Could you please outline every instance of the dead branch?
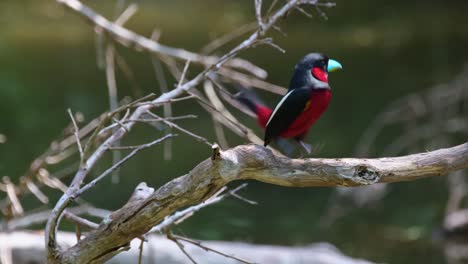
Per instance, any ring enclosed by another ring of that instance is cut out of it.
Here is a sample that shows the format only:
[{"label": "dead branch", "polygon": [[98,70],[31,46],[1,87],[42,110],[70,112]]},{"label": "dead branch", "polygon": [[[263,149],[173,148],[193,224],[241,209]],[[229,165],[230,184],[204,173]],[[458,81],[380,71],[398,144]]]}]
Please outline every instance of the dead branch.
[{"label": "dead branch", "polygon": [[148,233],[158,232],[161,233],[169,228],[173,225],[177,225],[184,221],[195,213],[203,208],[221,201],[225,198],[229,196],[233,196],[240,199],[245,201],[251,204],[256,204],[256,202],[251,201],[244,198],[238,195],[237,193],[240,189],[244,188],[248,185],[245,183],[234,189],[223,194],[221,194],[225,191],[226,187],[221,188],[221,189],[208,199],[199,204],[189,207],[181,211],[179,211],[165,218],[163,222],[153,227]]},{"label": "dead branch", "polygon": [[131,239],[143,235],[153,226],[161,222],[167,216],[184,207],[204,201],[229,182],[241,179],[252,179],[272,184],[291,187],[336,186],[356,186],[372,184],[379,182],[392,182],[409,181],[431,176],[441,176],[453,171],[468,168],[468,143],[453,147],[430,152],[391,158],[367,159],[342,158],[336,159],[291,159],[275,155],[269,149],[256,145],[243,145],[220,153],[220,157],[213,161],[211,157],[197,165],[190,173],[175,179],[158,189],[150,197],[119,212],[118,217],[113,217],[101,223],[98,229],[87,236],[74,246],[61,253],[60,263],[86,263],[96,261],[105,254],[113,254],[128,244]]},{"label": "dead branch", "polygon": [[79,225],[80,226],[86,227],[90,229],[97,229],[99,225],[91,221],[78,216],[70,212],[66,211],[65,210],[64,216],[69,220]]},{"label": "dead branch", "polygon": [[[84,17],[95,26],[102,29],[116,39],[120,43],[125,46],[139,49],[143,49],[149,52],[153,53],[166,55],[186,61],[190,61],[209,65],[218,64],[219,58],[215,56],[205,56],[182,49],[166,46],[143,36],[137,34],[115,23],[113,23],[93,10],[77,0],[56,0],[60,3]],[[266,78],[267,74],[266,71],[245,60],[237,58],[227,63],[226,66],[241,69],[251,73],[260,78]],[[266,31],[270,26],[265,26]],[[297,0],[292,5],[294,6]]]},{"label": "dead branch", "polygon": [[[52,210],[45,210],[40,212],[32,213],[27,214],[21,217],[18,217],[8,221],[0,222],[0,231],[5,232],[9,232],[22,229],[29,228],[32,226],[45,223],[50,215]],[[87,215],[104,219],[112,213],[110,211],[93,207],[88,205],[80,205],[82,206],[68,208],[67,211],[75,215]]]},{"label": "dead branch", "polygon": [[241,263],[248,264],[253,264],[253,262],[250,262],[239,258],[233,255],[231,255],[224,253],[220,251],[206,246],[200,241],[194,240],[184,237],[172,234],[172,238],[176,240],[181,240],[201,248],[202,249],[206,251],[210,251],[222,256],[228,259],[232,259],[237,261]]}]

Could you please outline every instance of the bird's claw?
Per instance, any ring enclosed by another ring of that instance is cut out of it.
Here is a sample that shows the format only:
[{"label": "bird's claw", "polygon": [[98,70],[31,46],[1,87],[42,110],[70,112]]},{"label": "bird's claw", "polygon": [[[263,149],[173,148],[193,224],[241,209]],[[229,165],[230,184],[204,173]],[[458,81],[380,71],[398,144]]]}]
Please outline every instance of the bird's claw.
[{"label": "bird's claw", "polygon": [[307,155],[310,155],[312,150],[312,146],[310,144],[303,142],[305,141],[299,140],[301,141],[298,141],[300,145],[307,153]]}]

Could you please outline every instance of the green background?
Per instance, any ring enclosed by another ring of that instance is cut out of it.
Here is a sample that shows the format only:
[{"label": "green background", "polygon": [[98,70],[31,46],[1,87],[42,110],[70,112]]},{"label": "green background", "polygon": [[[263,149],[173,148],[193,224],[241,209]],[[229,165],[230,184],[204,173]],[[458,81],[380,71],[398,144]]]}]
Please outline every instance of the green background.
[{"label": "green background", "polygon": [[[388,103],[400,97],[449,81],[459,73],[468,58],[467,2],[459,0],[443,1],[350,1],[338,0],[335,8],[325,10],[329,19],[325,21],[312,7],[313,20],[293,11],[280,25],[287,37],[275,32],[271,34],[277,44],[286,50],[285,55],[265,45],[240,54],[269,71],[268,81],[287,87],[293,65],[304,55],[313,51],[321,51],[343,63],[344,70],[330,75],[333,97],[329,110],[310,132],[308,143],[323,145],[317,157],[341,157],[352,156],[357,143],[365,129]],[[83,112],[88,121],[108,108],[105,73],[97,67],[93,28],[80,17],[66,10],[54,1],[36,0],[1,0],[0,8],[0,133],[7,136],[8,142],[0,145],[0,175],[8,175],[15,181],[26,171],[33,159],[43,152],[70,121],[66,109]],[[251,181],[242,195],[259,202],[258,206],[252,206],[235,199],[230,199],[201,211],[175,230],[198,239],[234,240],[285,245],[302,245],[318,241],[330,242],[349,255],[387,263],[445,263],[441,245],[430,238],[441,222],[447,197],[445,178],[433,178],[414,182],[393,184],[389,194],[375,210],[357,209],[325,230],[318,227],[319,218],[326,210],[333,188],[285,188]],[[140,9],[126,26],[147,37],[155,27],[162,31],[161,43],[197,52],[209,41],[242,25],[254,21],[253,1],[216,0],[198,1],[137,1]],[[97,206],[114,210],[124,204],[138,182],[145,181],[151,186],[156,187],[187,172],[210,154],[210,148],[185,136],[179,136],[174,142],[174,158],[170,161],[163,161],[161,146],[143,152],[126,164],[121,171],[121,184],[112,185],[109,178],[83,196]],[[134,71],[140,94],[159,91],[149,56],[118,46],[119,52],[125,57]],[[215,141],[211,119],[195,102],[174,104],[175,114],[196,113],[199,119],[179,121],[180,125]],[[138,127],[122,142],[128,145],[146,142],[161,135],[147,127]],[[88,1],[87,4],[109,17],[113,16],[115,1]],[[118,80],[119,97],[134,95],[136,90],[119,74]],[[238,117],[261,134],[254,121],[241,113],[235,112]],[[226,132],[232,146],[246,142],[230,132]],[[271,105],[278,100],[277,96],[258,92]],[[109,157],[95,168],[94,174],[109,167]],[[34,198],[30,197],[25,200],[28,209],[40,206]],[[399,134],[398,129],[386,131],[385,137],[394,138]],[[199,67],[192,67],[189,76],[195,75]],[[58,197],[58,192],[49,191],[53,198]],[[385,145],[377,145],[376,150],[382,149]],[[171,87],[176,82],[169,77]]]}]

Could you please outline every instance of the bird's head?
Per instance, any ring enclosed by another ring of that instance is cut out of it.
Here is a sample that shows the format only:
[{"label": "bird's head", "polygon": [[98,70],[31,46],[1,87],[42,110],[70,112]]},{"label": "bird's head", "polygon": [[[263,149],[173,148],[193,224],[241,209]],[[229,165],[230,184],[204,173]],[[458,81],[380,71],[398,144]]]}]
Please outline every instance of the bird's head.
[{"label": "bird's head", "polygon": [[290,85],[290,89],[298,88],[306,86],[310,87],[314,89],[330,89],[328,82],[328,73],[342,69],[342,65],[338,61],[331,59],[329,59],[326,55],[318,53],[310,53],[301,59],[296,65],[294,69],[294,73]]}]

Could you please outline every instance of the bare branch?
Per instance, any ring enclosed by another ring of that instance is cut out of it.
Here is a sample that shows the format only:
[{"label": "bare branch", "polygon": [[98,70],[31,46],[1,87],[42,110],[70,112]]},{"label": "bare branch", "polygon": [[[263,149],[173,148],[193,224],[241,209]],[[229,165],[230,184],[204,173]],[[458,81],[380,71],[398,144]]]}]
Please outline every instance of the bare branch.
[{"label": "bare branch", "polygon": [[261,39],[256,42],[258,44],[263,44],[268,45],[272,47],[282,53],[285,53],[286,51],[278,45],[274,43],[272,38],[264,38],[266,39]]},{"label": "bare branch", "polygon": [[279,0],[273,0],[273,1],[267,11],[266,15],[268,16],[276,5],[278,1]]},{"label": "bare branch", "polygon": [[188,59],[186,62],[180,78],[177,87],[181,87],[187,73],[190,63],[190,62]]},{"label": "bare branch", "polygon": [[118,107],[117,86],[116,82],[115,69],[114,48],[112,44],[108,44],[106,50],[106,78],[107,82],[109,99],[110,111],[115,111]]},{"label": "bare branch", "polygon": [[[123,126],[123,124],[131,122],[148,123],[150,124],[156,122],[161,122],[164,120],[172,121],[186,119],[197,118],[197,116],[196,115],[188,114],[189,115],[176,116],[164,118],[149,118],[131,119],[127,119],[122,122],[121,120],[119,125],[117,122],[106,127],[101,130],[100,134],[105,133],[114,128],[117,126]],[[110,149],[114,149],[117,147],[113,147]]]},{"label": "bare branch", "polygon": [[138,10],[138,5],[134,3],[132,3],[127,7],[115,21],[115,24],[120,25],[124,25]]},{"label": "bare branch", "polygon": [[172,235],[174,239],[176,239],[184,241],[197,246],[207,251],[210,251],[225,257],[228,258],[230,258],[238,261],[242,263],[248,264],[252,264],[252,262],[249,262],[234,256],[235,255],[229,255],[220,251],[214,249],[203,245],[201,241],[198,241],[184,237],[176,235]]},{"label": "bare branch", "polygon": [[148,102],[142,102],[137,104],[137,106],[149,106],[147,105],[154,106],[158,106],[166,104],[171,104],[177,102],[179,102],[195,98],[193,95],[188,95],[190,96],[181,97],[177,98],[169,99],[155,103],[154,101]]},{"label": "bare branch", "polygon": [[254,29],[259,28],[258,27],[257,23],[251,23],[238,27],[234,30],[233,31],[214,40],[209,43],[209,44],[202,48],[201,53],[204,54],[209,54],[211,53],[222,46],[239,37],[242,35],[254,30]]},{"label": "bare branch", "polygon": [[6,176],[2,178],[5,185],[7,195],[11,203],[12,207],[12,211],[13,215],[22,215],[24,212],[23,208],[20,202],[16,193],[15,185],[11,182],[10,178]]},{"label": "bare branch", "polygon": [[138,264],[142,264],[143,250],[144,242],[145,242],[142,238],[141,241],[139,249]]},{"label": "bare branch", "polygon": [[80,163],[83,164],[85,163],[85,159],[83,150],[80,139],[79,134],[79,130],[77,124],[73,115],[70,108],[69,110],[68,108],[68,113],[72,121],[75,131],[74,133],[76,142],[77,144],[80,155]]},{"label": "bare branch", "polygon": [[264,31],[264,25],[261,13],[262,5],[262,0],[255,0],[255,12],[260,34],[262,35]]},{"label": "bare branch", "polygon": [[296,6],[296,9],[302,13],[307,17],[309,18],[313,18],[313,16],[309,13],[299,6]]},{"label": "bare branch", "polygon": [[[118,107],[118,103],[117,86],[115,72],[115,57],[116,51],[112,43],[108,43],[106,49],[106,78],[108,86],[108,91],[110,107],[111,112],[115,111]],[[135,14],[138,9],[136,4],[129,5],[115,21],[115,24],[122,26]],[[112,163],[114,164],[118,162],[121,158],[121,151],[114,151],[112,154]],[[119,174],[121,169],[117,168],[113,173],[112,178],[112,183],[118,183],[120,179]],[[116,141],[113,145],[118,146],[120,143],[120,141]],[[119,8],[115,8],[120,12]],[[120,124],[118,120],[116,122]],[[124,5],[121,3],[122,7]]]},{"label": "bare branch", "polygon": [[[162,65],[160,61],[156,56],[152,56],[151,60],[153,67],[155,71],[155,75],[158,82],[161,93],[168,92],[168,86],[167,81],[165,77]],[[172,157],[172,140],[167,140],[164,144],[164,153],[163,155],[165,160],[170,160]],[[172,108],[171,104],[164,104],[163,108],[164,112],[164,117],[169,119],[172,115]],[[152,38],[153,40],[157,41],[157,38],[159,38],[159,31],[153,31]],[[168,127],[165,132],[167,133],[171,133],[171,129],[172,128]]]},{"label": "bare branch", "polygon": [[[40,212],[28,214],[21,217],[15,218],[11,220],[7,221],[1,223],[1,231],[12,231],[29,227],[33,225],[41,224],[47,221],[48,218],[51,213],[51,210],[45,210]],[[72,207],[67,209],[67,212],[73,213],[75,215],[87,215],[100,218],[104,218],[110,215],[111,212],[106,210],[97,208],[87,205],[81,205],[77,207]]]},{"label": "bare branch", "polygon": [[167,233],[167,238],[175,243],[179,248],[189,259],[193,264],[198,264],[190,255],[184,248],[184,245],[179,242],[169,230]]},{"label": "bare branch", "polygon": [[165,218],[163,222],[152,228],[148,233],[159,232],[161,233],[170,228],[175,224],[177,225],[191,216],[195,213],[203,208],[208,206],[219,202],[229,196],[238,196],[237,192],[241,189],[246,187],[248,184],[243,184],[232,190],[221,195],[225,191],[226,187],[222,188],[214,194],[210,198],[199,204],[192,206],[181,211],[177,212],[172,215]]},{"label": "bare branch", "polygon": [[[106,71],[106,77],[108,89],[110,112],[115,111],[118,107],[118,93],[115,72],[115,51],[113,46],[110,42],[109,44],[107,44],[105,57],[106,65],[105,69]],[[121,158],[121,152],[117,151],[112,152],[112,163],[114,164],[118,162]],[[112,181],[114,184],[119,182],[119,169],[116,169],[112,176]],[[117,141],[113,144],[119,145],[121,141]]]},{"label": "bare branch", "polygon": [[49,202],[49,198],[42,192],[34,182],[26,178],[21,178],[21,180],[23,180],[29,191],[41,202],[45,204],[46,204]]},{"label": "bare branch", "polygon": [[257,88],[268,91],[273,93],[282,95],[286,94],[287,90],[286,88],[273,84],[267,82],[238,72],[227,69],[220,69],[218,73],[227,79],[235,81],[245,86],[249,86]]},{"label": "bare branch", "polygon": [[[134,237],[138,237],[146,233],[153,226],[161,222],[168,215],[180,208],[199,203],[211,196],[229,182],[241,179],[252,179],[272,184],[293,187],[334,186],[355,186],[373,184],[379,182],[389,182],[408,181],[436,175],[444,175],[453,171],[468,168],[468,142],[455,147],[401,157],[370,159],[341,158],[337,159],[291,159],[274,155],[269,149],[256,145],[243,145],[220,153],[220,157],[214,161],[210,158],[202,162],[186,175],[173,180],[160,188],[145,200],[121,213],[122,217],[116,218],[102,226],[62,254],[61,262],[79,261],[88,262],[105,252],[115,250],[129,242]],[[114,230],[110,234],[107,230]]]},{"label": "bare branch", "polygon": [[[206,95],[210,101],[213,106],[226,117],[237,122],[236,118],[228,111],[226,109],[224,105],[217,95],[213,86],[212,82],[206,79],[203,86]],[[215,133],[217,137],[219,143],[223,149],[228,149],[228,143],[223,130],[222,124],[218,120],[216,112],[211,112],[214,126]]]},{"label": "bare branch", "polygon": [[138,152],[142,150],[153,146],[160,143],[169,138],[176,136],[172,134],[168,134],[163,137],[146,144],[141,145],[135,149],[126,156],[116,163],[93,180],[74,193],[71,197],[71,199],[75,199],[88,190],[94,186],[98,182],[117,168],[137,154]]},{"label": "bare branch", "polygon": [[[163,45],[150,39],[137,34],[117,24],[110,21],[97,13],[77,0],[57,0],[57,1],[86,18],[87,20],[108,33],[124,46],[147,50],[148,52],[167,55],[186,61],[188,60],[194,62],[210,65],[216,64],[219,58],[212,56],[205,56],[184,50]],[[235,59],[226,64],[227,66],[242,69],[255,75],[260,78],[266,78],[267,74],[264,70],[245,60],[239,59]]]},{"label": "bare branch", "polygon": [[196,134],[185,129],[170,121],[164,119],[149,111],[147,113],[152,116],[160,120],[167,125],[180,131],[196,139],[197,141],[202,142],[206,144],[211,147],[213,145],[207,139]]},{"label": "bare branch", "polygon": [[93,230],[98,228],[99,225],[91,221],[78,216],[70,212],[66,211],[64,213],[65,218],[81,226],[86,227]]}]

